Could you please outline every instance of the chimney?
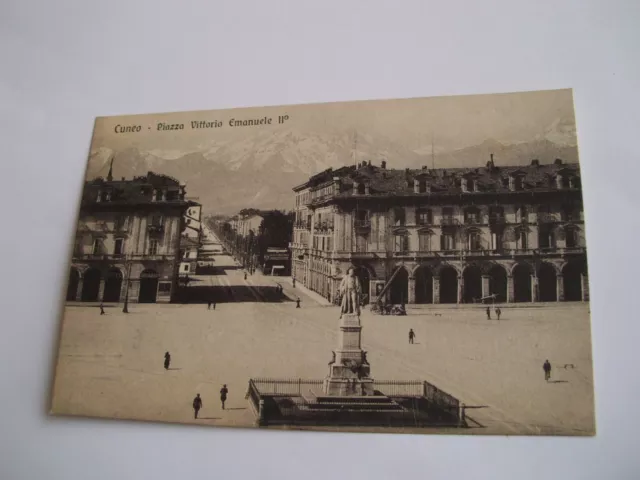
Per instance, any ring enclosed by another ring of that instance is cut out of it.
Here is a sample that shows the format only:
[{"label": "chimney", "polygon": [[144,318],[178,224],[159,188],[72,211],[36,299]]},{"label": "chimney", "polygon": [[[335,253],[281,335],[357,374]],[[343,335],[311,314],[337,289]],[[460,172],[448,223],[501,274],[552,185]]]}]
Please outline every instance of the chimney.
[{"label": "chimney", "polygon": [[556,158],[554,162],[555,165],[562,165],[562,159],[558,158]]},{"label": "chimney", "polygon": [[386,169],[387,162],[384,159],[381,163],[381,167],[382,169]]},{"label": "chimney", "polygon": [[414,189],[414,193],[420,193],[420,183],[418,179],[414,179],[414,185],[413,183]]},{"label": "chimney", "polygon": [[534,166],[539,166],[540,164],[538,159],[534,159],[531,161],[531,165]]}]

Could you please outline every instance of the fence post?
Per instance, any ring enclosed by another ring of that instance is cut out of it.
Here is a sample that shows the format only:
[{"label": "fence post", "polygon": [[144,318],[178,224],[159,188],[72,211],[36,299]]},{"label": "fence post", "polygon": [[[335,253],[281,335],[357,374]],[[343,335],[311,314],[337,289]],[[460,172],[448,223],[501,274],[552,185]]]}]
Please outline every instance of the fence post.
[{"label": "fence post", "polygon": [[465,426],[466,422],[465,421],[465,405],[464,403],[460,403],[458,407],[458,426],[459,428]]},{"label": "fence post", "polygon": [[265,425],[264,404],[264,400],[260,398],[259,402],[258,411],[258,426],[262,426]]}]

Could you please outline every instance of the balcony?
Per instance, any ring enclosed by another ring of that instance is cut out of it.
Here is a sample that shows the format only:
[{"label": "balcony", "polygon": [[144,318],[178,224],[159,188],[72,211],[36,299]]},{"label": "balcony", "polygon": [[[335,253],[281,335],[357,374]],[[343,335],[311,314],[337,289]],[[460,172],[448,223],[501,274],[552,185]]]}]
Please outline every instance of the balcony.
[{"label": "balcony", "polygon": [[370,230],[371,228],[371,221],[368,219],[355,219],[354,221],[354,225],[355,229],[359,232],[365,232]]},{"label": "balcony", "polygon": [[307,222],[300,221],[294,223],[294,228],[298,229],[309,230],[310,230],[310,224]]},{"label": "balcony", "polygon": [[164,225],[160,224],[149,224],[147,228],[148,232],[152,235],[156,234],[160,234],[164,233]]},{"label": "balcony", "polygon": [[491,225],[500,226],[504,226],[506,223],[506,219],[504,215],[496,215],[494,214],[489,216],[489,224]]},{"label": "balcony", "polygon": [[538,212],[537,215],[537,222],[540,224],[556,223],[560,221],[560,219],[558,215],[553,213],[542,212]]},{"label": "balcony", "polygon": [[443,226],[457,226],[460,224],[459,223],[458,219],[451,217],[442,217],[439,223]]},{"label": "balcony", "polygon": [[466,217],[465,217],[464,221],[465,225],[482,225],[483,223],[481,217],[470,216]]}]

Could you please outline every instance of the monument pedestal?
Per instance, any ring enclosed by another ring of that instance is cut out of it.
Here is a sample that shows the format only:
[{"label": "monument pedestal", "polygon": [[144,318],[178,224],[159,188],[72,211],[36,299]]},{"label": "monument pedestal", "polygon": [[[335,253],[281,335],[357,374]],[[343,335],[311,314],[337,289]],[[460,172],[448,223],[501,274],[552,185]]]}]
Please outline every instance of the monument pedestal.
[{"label": "monument pedestal", "polygon": [[369,396],[374,394],[373,380],[370,376],[370,366],[366,358],[366,354],[361,347],[361,332],[362,328],[358,314],[343,314],[339,326],[338,349],[334,352],[335,358],[329,366],[329,375],[325,378],[323,388],[325,395],[334,396]]}]

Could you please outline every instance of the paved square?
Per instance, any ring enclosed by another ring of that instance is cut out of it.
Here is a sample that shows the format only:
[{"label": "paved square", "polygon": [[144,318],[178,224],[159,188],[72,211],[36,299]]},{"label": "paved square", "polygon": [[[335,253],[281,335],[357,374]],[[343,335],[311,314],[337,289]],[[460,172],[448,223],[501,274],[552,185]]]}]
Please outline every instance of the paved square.
[{"label": "paved square", "polygon": [[[121,305],[108,306],[103,317],[95,306],[66,306],[52,409],[54,413],[229,426],[252,426],[255,419],[244,398],[249,377],[281,377],[325,378],[332,351],[336,346],[339,308],[324,306],[282,281],[289,301],[270,303],[261,302],[260,286],[273,285],[278,278],[251,275],[245,281],[240,270],[227,270],[221,275],[200,278],[201,282],[232,286],[242,285],[246,297],[234,303],[219,303],[215,310],[208,310],[206,304],[172,305],[130,305],[130,314],[123,314]],[[501,320],[487,320],[483,308],[413,308],[406,317],[372,315],[367,309],[363,313],[363,348],[367,350],[374,380],[427,380],[471,407],[467,412],[475,428],[455,432],[482,434],[546,434],[585,435],[594,432],[592,364],[588,304],[560,304],[556,306],[504,308]],[[191,402],[196,393],[200,393],[204,404],[198,420],[194,420]],[[218,393],[224,382],[230,388],[226,411],[221,409]],[[542,365],[547,357],[553,365],[552,382],[545,382]],[[162,368],[165,350],[172,353],[171,370]],[[415,345],[408,344],[408,331],[411,327],[417,335]],[[303,306],[296,310],[294,299],[299,295]]]}]

